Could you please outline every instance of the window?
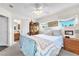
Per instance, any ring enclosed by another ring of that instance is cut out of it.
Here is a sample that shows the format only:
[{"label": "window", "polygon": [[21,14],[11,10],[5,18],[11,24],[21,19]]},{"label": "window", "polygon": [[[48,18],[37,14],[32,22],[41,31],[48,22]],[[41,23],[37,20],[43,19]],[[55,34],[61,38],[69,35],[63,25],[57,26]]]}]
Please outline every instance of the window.
[{"label": "window", "polygon": [[62,27],[71,27],[75,26],[75,19],[70,19],[72,20],[63,21],[59,21],[59,26]]}]

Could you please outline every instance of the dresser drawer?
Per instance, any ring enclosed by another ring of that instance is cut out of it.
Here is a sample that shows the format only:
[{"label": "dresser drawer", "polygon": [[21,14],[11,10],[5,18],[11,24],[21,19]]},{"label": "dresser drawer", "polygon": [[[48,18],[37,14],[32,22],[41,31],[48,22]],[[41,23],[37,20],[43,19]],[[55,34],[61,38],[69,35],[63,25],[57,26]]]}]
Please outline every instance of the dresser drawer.
[{"label": "dresser drawer", "polygon": [[20,36],[20,33],[19,32],[15,32],[14,35],[14,41],[18,41]]},{"label": "dresser drawer", "polygon": [[79,54],[79,40],[77,40],[73,38],[65,38],[64,41],[64,49],[75,53],[78,54]]}]

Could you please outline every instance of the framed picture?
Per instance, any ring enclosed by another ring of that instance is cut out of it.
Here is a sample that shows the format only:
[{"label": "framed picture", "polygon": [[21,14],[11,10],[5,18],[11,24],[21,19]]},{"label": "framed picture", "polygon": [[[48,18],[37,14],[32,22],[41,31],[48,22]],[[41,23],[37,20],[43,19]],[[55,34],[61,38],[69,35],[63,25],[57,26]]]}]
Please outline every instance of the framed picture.
[{"label": "framed picture", "polygon": [[16,26],[14,26],[14,30],[16,30]]},{"label": "framed picture", "polygon": [[72,31],[70,30],[66,30],[65,33],[65,35],[73,35],[73,29]]}]

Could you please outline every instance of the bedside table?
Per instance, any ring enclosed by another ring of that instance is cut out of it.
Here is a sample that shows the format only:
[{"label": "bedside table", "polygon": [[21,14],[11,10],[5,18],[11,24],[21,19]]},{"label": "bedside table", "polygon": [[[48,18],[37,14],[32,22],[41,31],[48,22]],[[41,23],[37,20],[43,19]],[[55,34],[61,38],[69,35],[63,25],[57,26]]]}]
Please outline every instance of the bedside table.
[{"label": "bedside table", "polygon": [[79,55],[79,40],[78,40],[75,38],[64,38],[64,49],[70,51]]}]

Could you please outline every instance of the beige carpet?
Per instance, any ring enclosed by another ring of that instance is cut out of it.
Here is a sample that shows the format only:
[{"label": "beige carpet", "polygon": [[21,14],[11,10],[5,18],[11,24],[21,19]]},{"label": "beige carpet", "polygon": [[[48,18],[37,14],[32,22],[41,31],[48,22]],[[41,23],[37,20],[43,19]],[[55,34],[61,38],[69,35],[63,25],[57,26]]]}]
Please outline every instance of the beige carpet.
[{"label": "beige carpet", "polygon": [[[14,45],[5,49],[1,51],[0,52],[0,56],[24,56],[22,52],[20,51],[19,44],[14,44]],[[59,56],[77,56],[77,55],[68,51],[66,51],[62,49],[61,50],[59,54]]]},{"label": "beige carpet", "polygon": [[59,56],[78,56],[78,55],[71,52],[67,51],[63,49],[62,48],[59,54]]},{"label": "beige carpet", "polygon": [[6,48],[8,47],[6,46],[0,46],[0,51],[5,49]]},{"label": "beige carpet", "polygon": [[18,44],[14,44],[14,45],[5,49],[0,52],[0,56],[23,56],[22,52],[21,52]]}]

